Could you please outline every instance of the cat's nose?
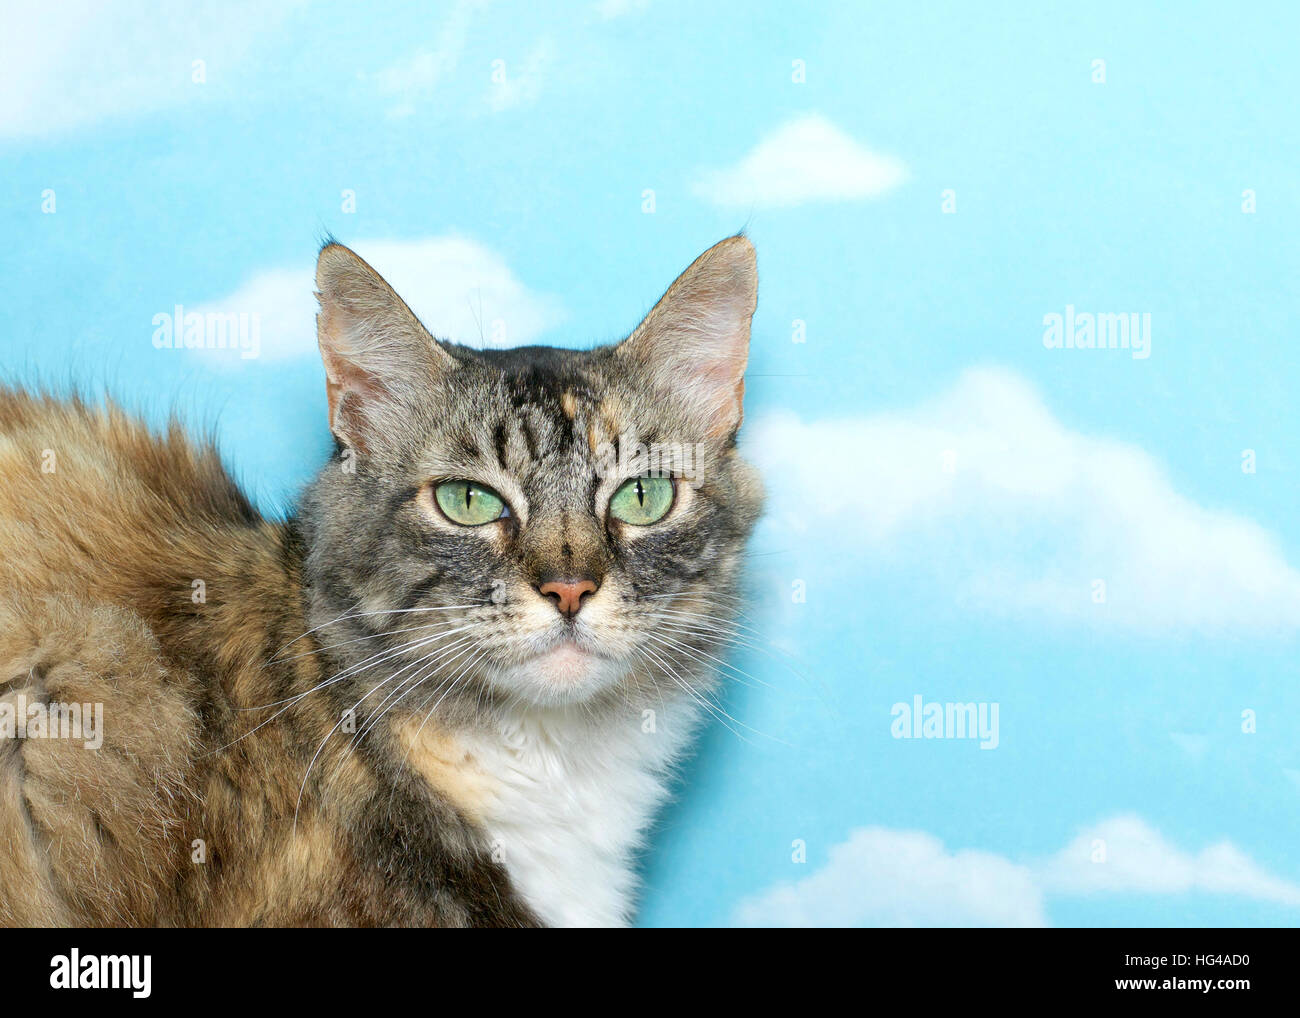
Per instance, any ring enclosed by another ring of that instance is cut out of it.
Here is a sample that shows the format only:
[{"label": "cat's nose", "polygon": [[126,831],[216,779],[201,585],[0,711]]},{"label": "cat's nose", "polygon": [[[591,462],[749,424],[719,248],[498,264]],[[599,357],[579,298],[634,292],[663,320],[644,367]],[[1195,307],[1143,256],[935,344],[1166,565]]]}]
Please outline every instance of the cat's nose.
[{"label": "cat's nose", "polygon": [[593,580],[588,578],[574,579],[552,580],[541,584],[538,589],[543,596],[552,600],[559,612],[571,619],[581,610],[584,596],[595,593],[599,585]]}]

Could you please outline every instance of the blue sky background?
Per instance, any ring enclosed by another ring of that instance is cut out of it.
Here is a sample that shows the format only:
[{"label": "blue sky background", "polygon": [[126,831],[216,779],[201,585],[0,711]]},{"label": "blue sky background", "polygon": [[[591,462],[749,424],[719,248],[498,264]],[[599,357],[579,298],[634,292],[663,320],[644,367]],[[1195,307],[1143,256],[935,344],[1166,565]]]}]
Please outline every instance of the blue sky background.
[{"label": "blue sky background", "polygon": [[[16,10],[0,46],[0,365],[11,380],[101,385],[157,419],[174,405],[217,432],[228,460],[268,512],[282,511],[328,453],[322,373],[311,347],[310,268],[327,231],[387,272],[435,332],[474,341],[464,320],[504,322],[511,337],[581,347],[625,336],[680,269],[710,244],[744,226],[759,252],[761,282],[747,389],[747,447],[766,472],[773,506],[753,545],[751,622],[774,647],[735,660],[762,685],[732,687],[726,709],[761,734],[710,729],[646,857],[643,923],[820,922],[1293,925],[1300,916],[1300,701],[1294,640],[1300,625],[1297,304],[1299,17],[1292,5],[1093,5],[843,4],[795,13],[781,3],[611,2],[567,5],[288,3],[160,6],[153,12]],[[152,317],[179,304],[262,314],[262,357],[154,349]],[[1000,745],[891,737],[891,706],[915,697],[1000,704]],[[1045,349],[1043,317],[1066,308],[1151,314],[1151,352]]]}]

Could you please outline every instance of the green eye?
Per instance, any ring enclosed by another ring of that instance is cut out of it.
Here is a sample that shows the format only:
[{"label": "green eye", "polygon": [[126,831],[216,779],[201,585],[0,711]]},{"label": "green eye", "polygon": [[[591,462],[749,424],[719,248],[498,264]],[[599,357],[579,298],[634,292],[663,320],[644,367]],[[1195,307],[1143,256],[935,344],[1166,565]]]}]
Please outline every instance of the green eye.
[{"label": "green eye", "polygon": [[455,523],[468,526],[478,526],[509,516],[509,511],[501,497],[490,488],[468,481],[454,480],[440,483],[434,489],[435,498],[439,507],[446,516]]},{"label": "green eye", "polygon": [[617,490],[610,501],[609,510],[611,516],[625,523],[642,526],[656,523],[665,516],[673,504],[674,493],[673,480],[669,477],[636,477],[628,480]]}]

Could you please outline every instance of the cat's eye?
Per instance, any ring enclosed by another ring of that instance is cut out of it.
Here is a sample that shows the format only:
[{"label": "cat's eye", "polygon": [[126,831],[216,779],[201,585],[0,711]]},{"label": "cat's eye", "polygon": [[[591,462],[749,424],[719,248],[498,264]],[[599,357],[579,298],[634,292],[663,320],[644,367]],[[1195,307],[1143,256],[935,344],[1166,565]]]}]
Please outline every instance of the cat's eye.
[{"label": "cat's eye", "polygon": [[620,486],[611,499],[609,506],[610,515],[621,522],[641,526],[656,523],[666,515],[672,506],[674,498],[674,485],[671,477],[637,477],[630,479]]},{"label": "cat's eye", "polygon": [[503,498],[490,488],[474,482],[461,480],[439,482],[434,489],[434,496],[439,508],[453,522],[467,526],[478,526],[510,516],[509,510]]}]

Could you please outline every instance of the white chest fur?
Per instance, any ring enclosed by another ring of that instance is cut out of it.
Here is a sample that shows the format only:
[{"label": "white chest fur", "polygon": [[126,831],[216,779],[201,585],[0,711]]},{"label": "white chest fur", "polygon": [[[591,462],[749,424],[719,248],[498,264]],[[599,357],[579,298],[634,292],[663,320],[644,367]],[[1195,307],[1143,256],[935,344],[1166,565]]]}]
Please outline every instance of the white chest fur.
[{"label": "white chest fur", "polygon": [[534,711],[468,738],[463,742],[475,767],[487,781],[479,813],[497,859],[506,867],[518,891],[546,924],[558,926],[620,926],[630,921],[636,882],[631,858],[666,791],[667,773],[694,728],[695,712],[689,704],[669,703],[652,714],[630,711],[617,717],[590,718],[581,711]]}]

